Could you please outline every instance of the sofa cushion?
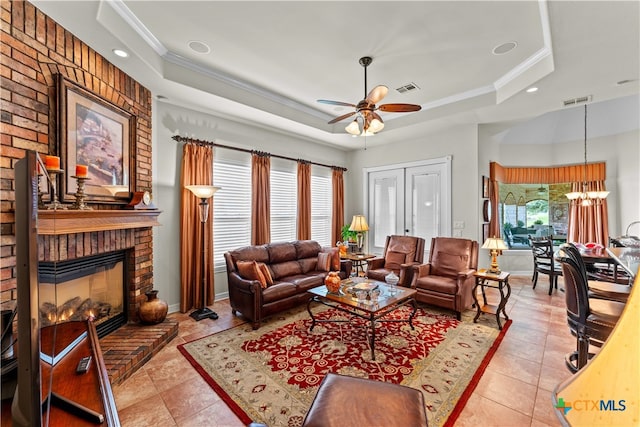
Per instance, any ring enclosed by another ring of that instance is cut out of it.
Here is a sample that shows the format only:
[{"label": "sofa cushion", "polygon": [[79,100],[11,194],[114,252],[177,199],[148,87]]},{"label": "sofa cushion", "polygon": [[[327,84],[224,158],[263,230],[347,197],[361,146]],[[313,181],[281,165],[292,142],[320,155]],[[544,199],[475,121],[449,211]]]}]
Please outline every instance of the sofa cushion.
[{"label": "sofa cushion", "polygon": [[300,264],[302,271],[303,274],[306,274],[308,272],[316,269],[318,260],[317,256],[316,256],[309,258],[299,259],[298,262]]},{"label": "sofa cushion", "polygon": [[330,253],[326,252],[319,252],[317,258],[317,268],[315,268],[319,271],[323,271],[327,272],[332,270],[331,269],[332,265],[331,266],[332,257]]},{"label": "sofa cushion", "polygon": [[432,275],[449,276],[456,276],[459,272],[467,271],[468,259],[468,255],[454,254],[438,251],[432,261]]},{"label": "sofa cushion", "polygon": [[273,285],[274,283],[269,267],[264,263],[258,263],[258,266],[261,272],[265,278],[267,286]]},{"label": "sofa cushion", "polygon": [[238,261],[237,264],[238,272],[243,279],[250,280],[258,280],[260,283],[262,288],[267,288],[267,282],[265,277],[260,270],[256,261]]},{"label": "sofa cushion", "polygon": [[308,258],[312,258],[316,256],[321,250],[321,246],[316,241],[310,240],[300,240],[292,243],[296,249],[296,258],[299,259]]},{"label": "sofa cushion", "polygon": [[329,252],[331,255],[331,265],[330,269],[334,271],[339,271],[341,267],[340,264],[340,258],[339,249],[336,247],[323,247],[321,252]]},{"label": "sofa cushion", "polygon": [[241,248],[235,250],[230,252],[232,257],[235,262],[240,261],[255,261],[260,262],[269,263],[269,255],[267,249],[265,245],[259,246],[249,246]]},{"label": "sofa cushion", "polygon": [[273,264],[270,266],[273,273],[273,278],[277,280],[281,280],[286,277],[295,275],[302,274],[302,268],[301,264],[297,261],[289,261]]},{"label": "sofa cushion", "polygon": [[297,286],[299,292],[304,290],[304,291],[320,286],[324,283],[325,272],[311,272],[305,275],[289,277],[286,280],[292,283]]},{"label": "sofa cushion", "polygon": [[385,261],[384,268],[390,270],[401,270],[401,264],[405,263],[406,254],[402,252],[392,251],[387,251],[385,257]]},{"label": "sofa cushion", "polygon": [[288,261],[293,261],[298,259],[297,254],[296,248],[293,243],[285,242],[280,242],[267,245],[267,250],[269,254],[269,263],[271,265]]},{"label": "sofa cushion", "polygon": [[288,282],[280,282],[266,288],[262,291],[263,299],[263,303],[269,303],[281,300],[290,296],[296,295],[299,291],[296,286],[292,283]]},{"label": "sofa cushion", "polygon": [[444,294],[455,295],[458,289],[457,284],[457,280],[453,278],[442,276],[432,276],[428,275],[419,278],[416,282],[416,289],[424,289],[430,292],[440,293]]}]

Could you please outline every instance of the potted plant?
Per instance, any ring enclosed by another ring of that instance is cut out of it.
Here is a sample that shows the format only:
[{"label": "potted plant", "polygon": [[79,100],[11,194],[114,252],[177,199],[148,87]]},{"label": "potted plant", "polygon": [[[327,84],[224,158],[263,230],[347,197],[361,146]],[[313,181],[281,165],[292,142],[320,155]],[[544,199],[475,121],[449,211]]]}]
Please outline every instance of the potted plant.
[{"label": "potted plant", "polygon": [[349,224],[345,224],[341,229],[341,233],[343,241],[344,242],[356,242],[357,233],[354,231],[349,230],[350,226]]}]

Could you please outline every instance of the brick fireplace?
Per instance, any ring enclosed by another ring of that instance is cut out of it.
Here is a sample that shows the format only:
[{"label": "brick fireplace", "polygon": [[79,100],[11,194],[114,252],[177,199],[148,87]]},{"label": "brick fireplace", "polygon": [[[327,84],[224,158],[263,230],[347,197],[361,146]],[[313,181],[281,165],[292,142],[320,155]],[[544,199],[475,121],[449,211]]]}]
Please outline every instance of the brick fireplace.
[{"label": "brick fireplace", "polygon": [[140,304],[146,300],[145,293],[153,289],[152,242],[152,227],[158,225],[158,217],[161,211],[107,210],[91,210],[87,211],[71,210],[50,211],[40,210],[38,214],[38,261],[57,262],[79,259],[117,252],[124,252],[126,269],[124,289],[127,303],[127,324],[104,337],[100,341],[106,367],[112,384],[118,384],[128,377],[147,361],[168,342],[176,336],[178,331],[178,323],[169,319],[158,325],[147,326],[139,324],[138,311]]}]

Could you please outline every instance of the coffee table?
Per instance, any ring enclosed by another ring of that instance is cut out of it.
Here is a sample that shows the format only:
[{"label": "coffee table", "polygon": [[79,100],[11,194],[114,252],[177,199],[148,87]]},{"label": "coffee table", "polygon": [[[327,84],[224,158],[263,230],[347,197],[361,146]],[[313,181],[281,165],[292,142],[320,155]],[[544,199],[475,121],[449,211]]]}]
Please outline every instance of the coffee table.
[{"label": "coffee table", "polygon": [[[350,322],[352,319],[346,320],[316,319],[311,310],[311,303],[316,302],[334,308],[355,317],[361,318],[369,321],[371,334],[370,339],[371,354],[372,360],[375,360],[375,322],[408,322],[412,330],[415,330],[412,322],[417,310],[417,305],[415,300],[416,290],[402,287],[395,287],[395,291],[385,283],[367,279],[359,280],[358,283],[375,284],[380,291],[377,303],[373,303],[368,299],[360,303],[357,298],[349,293],[346,289],[356,284],[352,279],[345,279],[342,283],[339,293],[331,293],[324,285],[308,290],[312,295],[306,307],[312,320],[310,330],[312,331],[316,323],[327,322]],[[413,309],[408,319],[383,319],[384,316],[407,304],[411,304]]]}]

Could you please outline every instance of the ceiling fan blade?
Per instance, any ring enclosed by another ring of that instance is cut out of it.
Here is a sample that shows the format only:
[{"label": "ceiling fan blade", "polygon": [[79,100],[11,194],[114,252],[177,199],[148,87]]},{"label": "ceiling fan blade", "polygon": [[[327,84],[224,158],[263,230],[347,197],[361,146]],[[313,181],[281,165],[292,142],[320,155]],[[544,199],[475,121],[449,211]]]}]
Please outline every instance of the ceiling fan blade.
[{"label": "ceiling fan blade", "polygon": [[384,104],[379,106],[378,108],[380,111],[393,112],[412,112],[421,110],[421,106],[413,104],[395,103],[391,103],[389,104]]},{"label": "ceiling fan blade", "polygon": [[389,88],[383,85],[378,85],[371,90],[365,99],[366,102],[370,104],[375,104],[381,100],[386,96]]},{"label": "ceiling fan blade", "polygon": [[356,105],[354,104],[344,102],[328,100],[320,99],[316,102],[332,105],[345,106],[356,107]]},{"label": "ceiling fan blade", "polygon": [[332,120],[327,123],[329,124],[333,124],[343,120],[357,113],[354,111],[352,112],[351,112],[335,118]]}]

